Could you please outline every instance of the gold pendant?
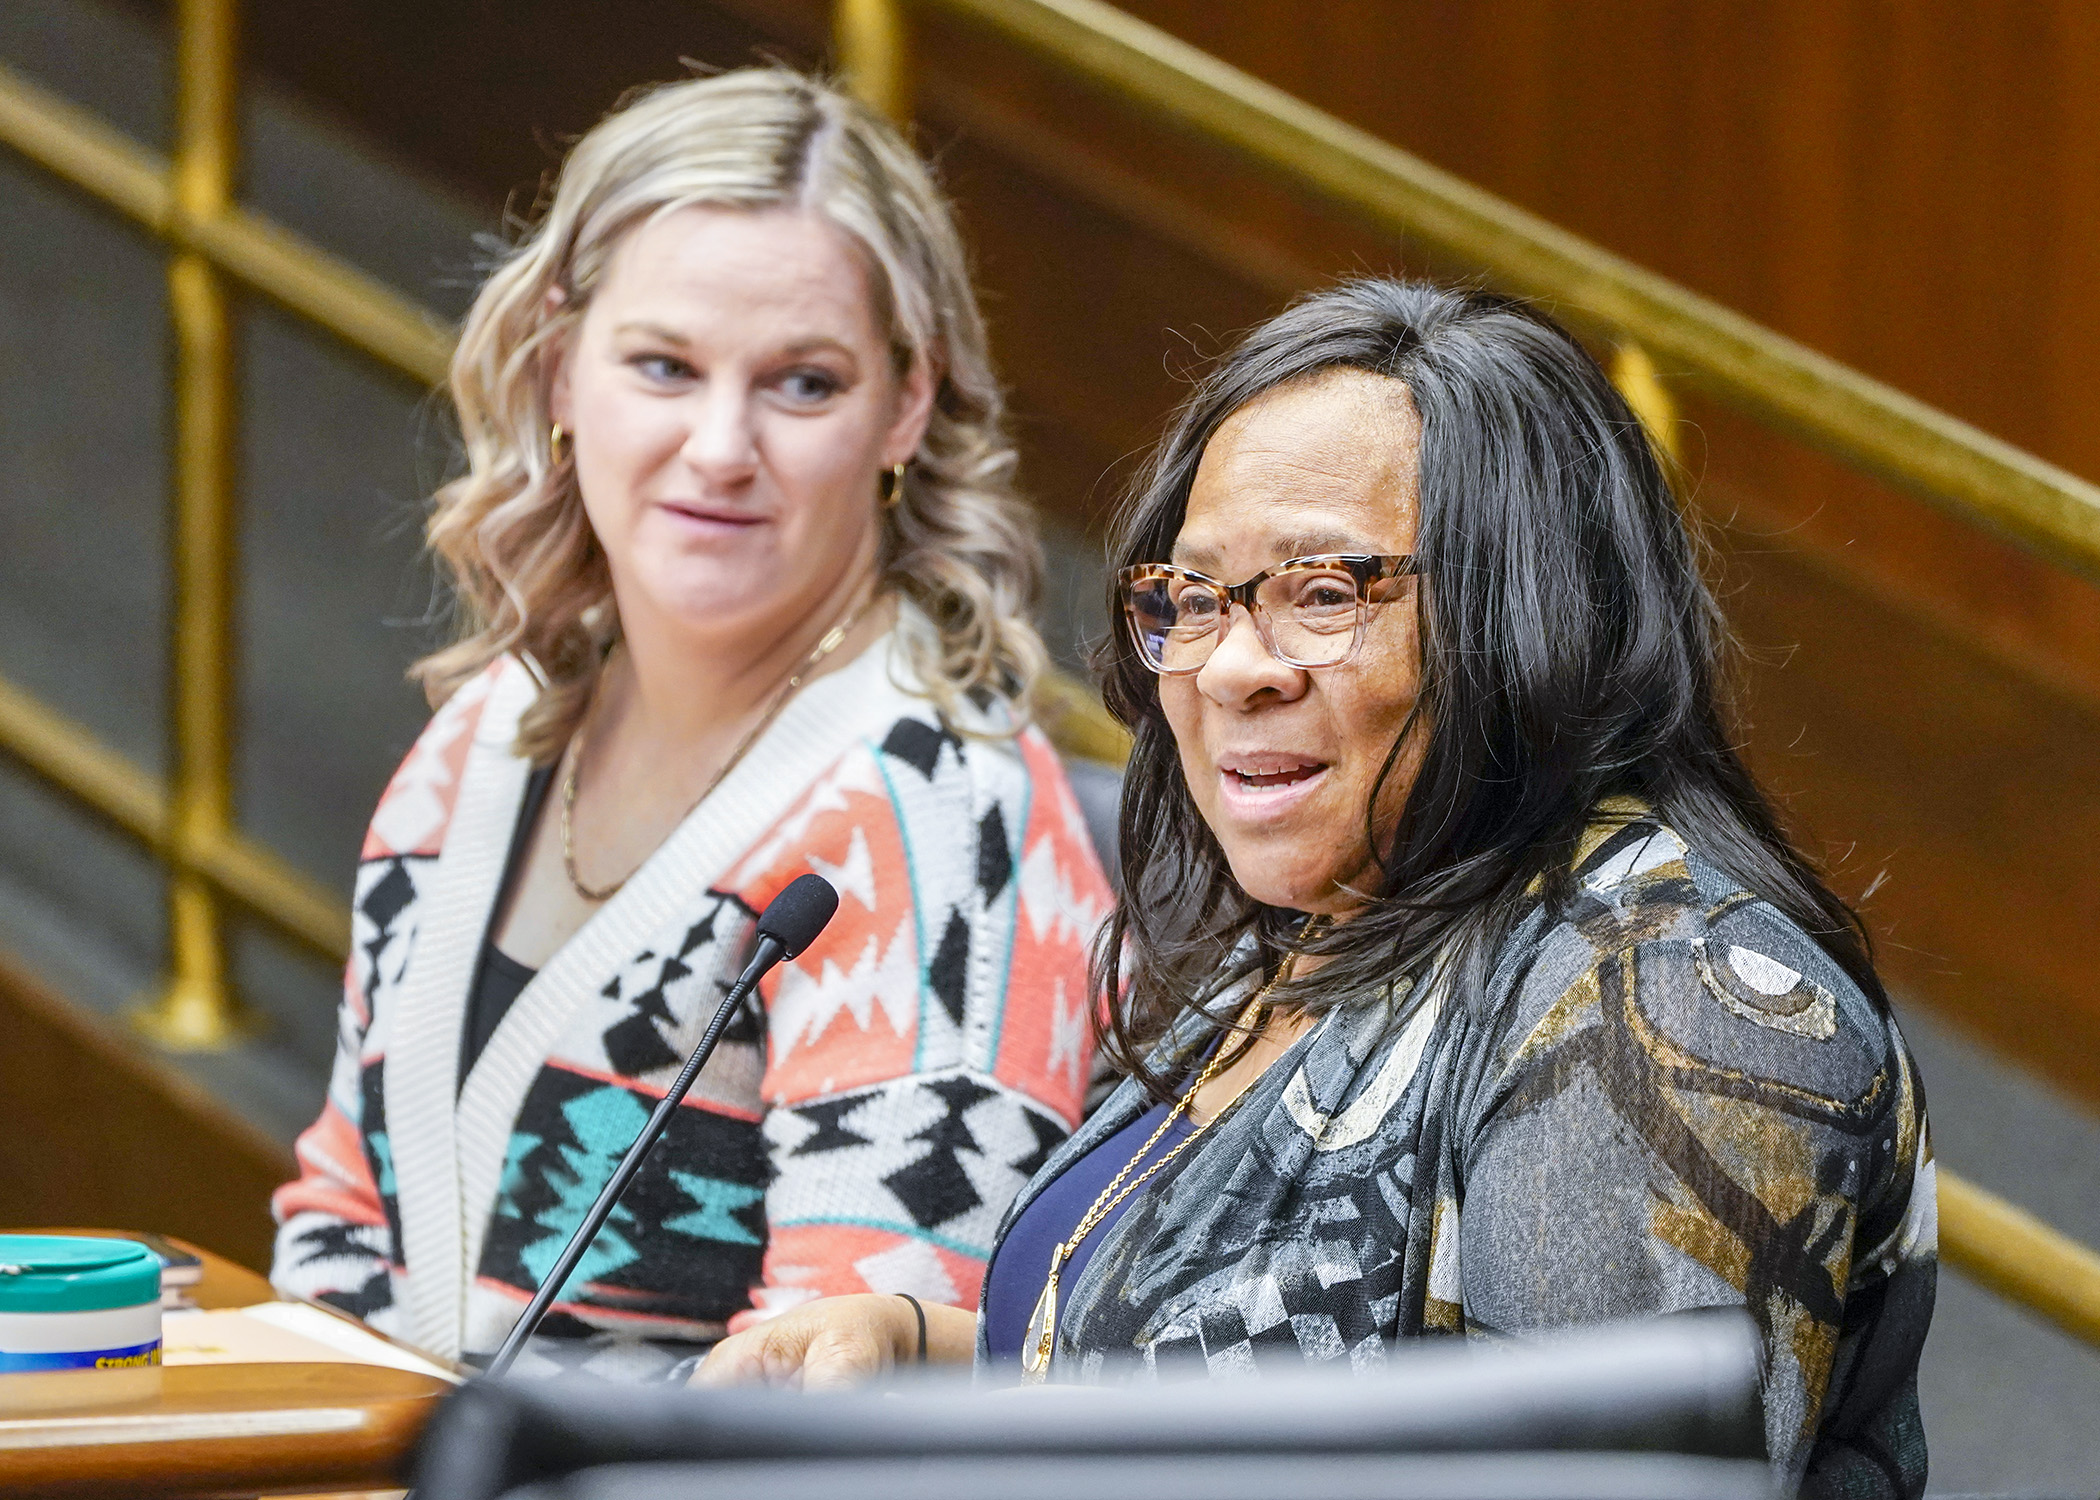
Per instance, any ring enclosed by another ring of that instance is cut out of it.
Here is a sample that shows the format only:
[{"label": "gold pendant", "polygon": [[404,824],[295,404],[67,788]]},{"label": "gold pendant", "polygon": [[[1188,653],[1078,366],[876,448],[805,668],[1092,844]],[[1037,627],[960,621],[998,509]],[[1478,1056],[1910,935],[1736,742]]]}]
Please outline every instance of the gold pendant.
[{"label": "gold pendant", "polygon": [[1028,1383],[1039,1384],[1046,1380],[1053,1353],[1056,1330],[1058,1276],[1056,1267],[1059,1256],[1053,1256],[1053,1266],[1042,1293],[1030,1317],[1021,1351],[1024,1377]]}]

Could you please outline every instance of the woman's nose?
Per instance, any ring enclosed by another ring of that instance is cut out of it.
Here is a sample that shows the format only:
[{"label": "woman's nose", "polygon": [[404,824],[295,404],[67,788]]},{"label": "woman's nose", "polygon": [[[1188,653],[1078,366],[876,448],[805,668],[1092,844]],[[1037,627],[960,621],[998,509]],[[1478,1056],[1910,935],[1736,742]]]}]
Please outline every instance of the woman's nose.
[{"label": "woman's nose", "polygon": [[757,433],[750,393],[718,380],[696,396],[681,457],[712,485],[732,484],[749,477],[758,465]]},{"label": "woman's nose", "polygon": [[1242,605],[1233,604],[1220,628],[1220,635],[1210,656],[1197,674],[1197,688],[1207,698],[1223,707],[1236,709],[1248,706],[1260,695],[1272,692],[1285,701],[1297,697],[1304,689],[1307,674],[1276,659],[1262,639],[1255,619]]}]

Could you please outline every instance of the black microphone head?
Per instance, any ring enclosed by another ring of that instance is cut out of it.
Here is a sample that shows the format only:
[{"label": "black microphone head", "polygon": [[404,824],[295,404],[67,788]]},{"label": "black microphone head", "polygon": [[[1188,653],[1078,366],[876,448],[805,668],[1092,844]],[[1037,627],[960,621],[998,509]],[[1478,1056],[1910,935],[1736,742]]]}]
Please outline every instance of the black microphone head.
[{"label": "black microphone head", "polygon": [[821,876],[811,873],[802,875],[792,882],[771,901],[758,919],[757,932],[762,937],[770,937],[780,944],[784,958],[795,958],[814,941],[835,914],[839,901],[837,890]]}]

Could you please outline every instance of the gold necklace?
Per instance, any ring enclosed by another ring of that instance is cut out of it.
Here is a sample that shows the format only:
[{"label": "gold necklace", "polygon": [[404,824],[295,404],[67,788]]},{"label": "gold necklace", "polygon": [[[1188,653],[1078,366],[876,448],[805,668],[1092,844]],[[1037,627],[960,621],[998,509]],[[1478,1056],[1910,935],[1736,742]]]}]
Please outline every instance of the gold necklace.
[{"label": "gold necklace", "polygon": [[[879,589],[842,621],[826,633],[703,790],[672,827],[681,825],[717,788],[769,726],[814,669],[839,646],[881,597]],[[594,695],[591,710],[577,736],[566,773],[561,796],[560,835],[564,871],[575,892],[589,902],[605,902],[618,893],[632,876],[633,871],[608,886],[593,888],[581,879],[574,855],[573,812],[578,790],[578,774],[598,700]]]},{"label": "gold necklace", "polygon": [[[1117,1207],[1182,1154],[1228,1113],[1253,1086],[1252,1082],[1126,1186],[1125,1179],[1190,1108],[1196,1095],[1216,1076],[1231,1049],[1222,1044],[1147,1141],[1104,1188],[1068,1238],[1054,1248],[1044,1289],[1031,1315],[1022,1345],[1023,1374],[1030,1384],[1046,1380],[1054,1349],[1058,1312],[1058,1290],[1062,1267],[1081,1242]],[[1235,1025],[1250,1032],[1264,1019],[1266,997],[1292,972],[1296,951],[1288,953],[1275,974],[1244,1007]],[[1319,917],[1309,919],[1299,941],[1311,933]]]}]

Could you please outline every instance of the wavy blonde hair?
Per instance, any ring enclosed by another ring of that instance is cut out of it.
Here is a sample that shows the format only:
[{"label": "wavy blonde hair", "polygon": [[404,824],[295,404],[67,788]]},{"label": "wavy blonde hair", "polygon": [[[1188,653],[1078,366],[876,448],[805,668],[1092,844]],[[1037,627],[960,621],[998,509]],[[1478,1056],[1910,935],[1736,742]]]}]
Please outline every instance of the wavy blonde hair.
[{"label": "wavy blonde hair", "polygon": [[918,603],[933,628],[903,631],[914,669],[936,703],[953,718],[962,697],[994,692],[1024,709],[1047,658],[1029,620],[1042,565],[1034,531],[1013,487],[1015,459],[959,232],[925,166],[890,125],[837,89],[787,69],[766,66],[660,86],[629,100],[584,136],[569,154],[545,212],[483,285],[465,322],[449,375],[468,469],[437,492],[426,536],[455,584],[459,637],[412,669],[434,706],[506,652],[520,656],[544,684],[519,729],[518,752],[542,763],[559,755],[587,708],[606,652],[619,630],[608,565],[585,516],[570,457],[552,453],[549,406],[552,359],[582,318],[623,236],[656,218],[692,206],[816,211],[844,230],[866,251],[880,327],[886,323],[898,372],[927,360],[937,382],[930,420],[894,505],[883,511],[881,581]]}]

